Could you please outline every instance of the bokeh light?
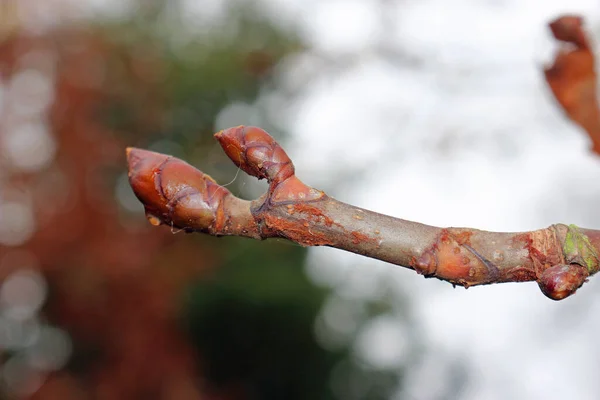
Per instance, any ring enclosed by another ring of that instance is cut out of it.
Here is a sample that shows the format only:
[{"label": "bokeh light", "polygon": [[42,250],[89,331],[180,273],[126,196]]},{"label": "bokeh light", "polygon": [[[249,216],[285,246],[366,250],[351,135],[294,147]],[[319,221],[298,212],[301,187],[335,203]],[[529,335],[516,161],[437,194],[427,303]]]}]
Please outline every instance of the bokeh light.
[{"label": "bokeh light", "polygon": [[19,269],[8,276],[2,283],[0,287],[0,306],[3,311],[3,314],[13,319],[28,319],[34,317],[45,301],[47,292],[46,284],[42,275],[36,270]]},{"label": "bokeh light", "polygon": [[10,202],[0,203],[0,243],[6,246],[16,246],[24,244],[35,232],[35,219],[30,205],[26,203]]}]

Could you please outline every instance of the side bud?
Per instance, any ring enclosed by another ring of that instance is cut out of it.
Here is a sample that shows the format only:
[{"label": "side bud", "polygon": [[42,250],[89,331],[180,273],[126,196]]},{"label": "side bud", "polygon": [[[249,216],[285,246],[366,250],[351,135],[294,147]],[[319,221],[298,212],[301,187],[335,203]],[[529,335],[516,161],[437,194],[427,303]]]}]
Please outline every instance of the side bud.
[{"label": "side bud", "polygon": [[541,275],[538,280],[538,284],[542,292],[551,299],[556,300],[561,300],[575,293],[577,289],[583,285],[588,277],[588,273],[587,269],[580,265],[576,264],[559,264],[546,269]]},{"label": "side bud", "polygon": [[250,126],[239,126],[220,131],[214,135],[229,158],[241,169],[248,174],[259,179],[265,179],[270,183],[279,184],[294,174],[294,165],[288,156],[278,143],[265,131],[261,128]]}]

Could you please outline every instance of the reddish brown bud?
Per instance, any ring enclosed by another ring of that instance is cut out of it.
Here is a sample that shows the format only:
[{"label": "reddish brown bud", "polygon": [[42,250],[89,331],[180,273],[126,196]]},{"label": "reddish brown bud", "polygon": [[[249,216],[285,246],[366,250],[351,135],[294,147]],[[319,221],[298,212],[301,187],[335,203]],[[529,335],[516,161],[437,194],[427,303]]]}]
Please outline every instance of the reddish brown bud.
[{"label": "reddish brown bud", "polygon": [[289,157],[276,141],[265,131],[261,128],[249,126],[240,126],[226,129],[215,134],[215,138],[219,141],[223,149],[230,159],[241,169],[248,174],[259,179],[267,179],[267,182],[277,184],[285,180],[294,174],[294,166]]},{"label": "reddish brown bud", "polygon": [[217,184],[212,178],[179,159],[153,152],[134,148],[127,148],[127,158],[129,166],[129,179],[131,187],[138,198],[144,205],[148,219],[154,226],[162,223],[189,230],[206,230],[213,226],[218,219],[219,211],[223,198],[231,192]]},{"label": "reddish brown bud", "polygon": [[556,300],[561,300],[575,293],[578,288],[581,287],[588,277],[588,272],[586,268],[577,264],[573,264],[567,265],[563,264],[559,264],[544,270],[542,274],[538,280],[538,284],[542,292],[551,299]]},{"label": "reddish brown bud", "polygon": [[152,205],[159,204],[164,201],[161,191],[157,190],[154,177],[155,173],[170,157],[162,154],[135,148],[127,148],[126,151],[129,171],[128,172],[130,183],[138,199],[145,205]]}]

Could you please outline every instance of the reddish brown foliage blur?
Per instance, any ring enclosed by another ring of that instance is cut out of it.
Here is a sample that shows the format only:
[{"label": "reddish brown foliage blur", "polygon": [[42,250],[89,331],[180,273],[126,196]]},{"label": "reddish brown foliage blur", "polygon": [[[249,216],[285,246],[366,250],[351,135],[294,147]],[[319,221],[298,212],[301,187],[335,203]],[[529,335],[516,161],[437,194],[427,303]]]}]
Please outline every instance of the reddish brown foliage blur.
[{"label": "reddish brown foliage blur", "polygon": [[554,64],[545,70],[545,77],[554,95],[565,111],[568,117],[583,128],[587,132],[593,143],[593,151],[600,155],[600,113],[597,97],[597,79],[595,69],[595,63],[588,38],[582,28],[583,21],[581,17],[573,16],[563,16],[550,23],[550,28],[555,38],[565,43],[555,56]]},{"label": "reddish brown foliage blur", "polygon": [[[198,249],[179,237],[175,243],[169,230],[152,229],[139,215],[124,222],[114,198],[114,179],[106,178],[125,167],[124,144],[98,122],[97,109],[108,95],[100,77],[89,76],[103,71],[116,50],[100,37],[86,31],[72,31],[44,37],[15,36],[0,45],[1,78],[6,81],[18,72],[24,56],[35,54],[51,54],[57,58],[54,82],[54,101],[49,112],[50,129],[58,148],[53,163],[41,172],[29,173],[13,170],[6,185],[32,194],[37,231],[22,247],[0,247],[0,260],[16,251],[30,252],[39,262],[39,268],[48,280],[50,295],[45,311],[48,318],[68,331],[75,343],[71,368],[50,376],[33,398],[82,399],[88,398],[107,399],[192,399],[201,397],[191,350],[177,324],[179,294],[188,280],[213,264],[210,252],[204,250],[202,259],[197,257]],[[2,129],[10,129],[10,102],[2,120]],[[148,80],[141,82],[144,74],[136,74],[140,79],[140,93],[148,93]],[[0,279],[5,278],[11,271],[5,268],[0,271]],[[134,61],[126,61],[129,69],[139,69]],[[177,268],[164,267],[177,264]]]}]

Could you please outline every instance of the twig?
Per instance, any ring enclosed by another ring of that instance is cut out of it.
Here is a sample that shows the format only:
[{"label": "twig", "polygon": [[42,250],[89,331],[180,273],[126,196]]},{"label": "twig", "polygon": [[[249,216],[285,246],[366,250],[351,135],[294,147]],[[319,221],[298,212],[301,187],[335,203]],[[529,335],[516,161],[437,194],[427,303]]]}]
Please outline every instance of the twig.
[{"label": "twig", "polygon": [[262,239],[276,237],[285,238],[304,246],[330,246],[410,268],[427,277],[433,277],[466,287],[505,282],[537,281],[543,293],[551,299],[560,300],[572,294],[593,274],[600,270],[600,231],[579,228],[574,225],[556,224],[544,229],[519,233],[496,233],[467,228],[437,228],[380,214],[342,203],[303,183],[296,177],[293,163],[276,141],[261,128],[238,126],[214,134],[225,152],[238,167],[250,175],[269,182],[268,192],[256,200],[248,201],[237,198],[207,175],[181,160],[165,155],[135,148],[127,148],[130,183],[138,199],[143,203],[148,219],[155,225],[164,224],[192,232],[201,232],[216,236],[233,235]]}]

